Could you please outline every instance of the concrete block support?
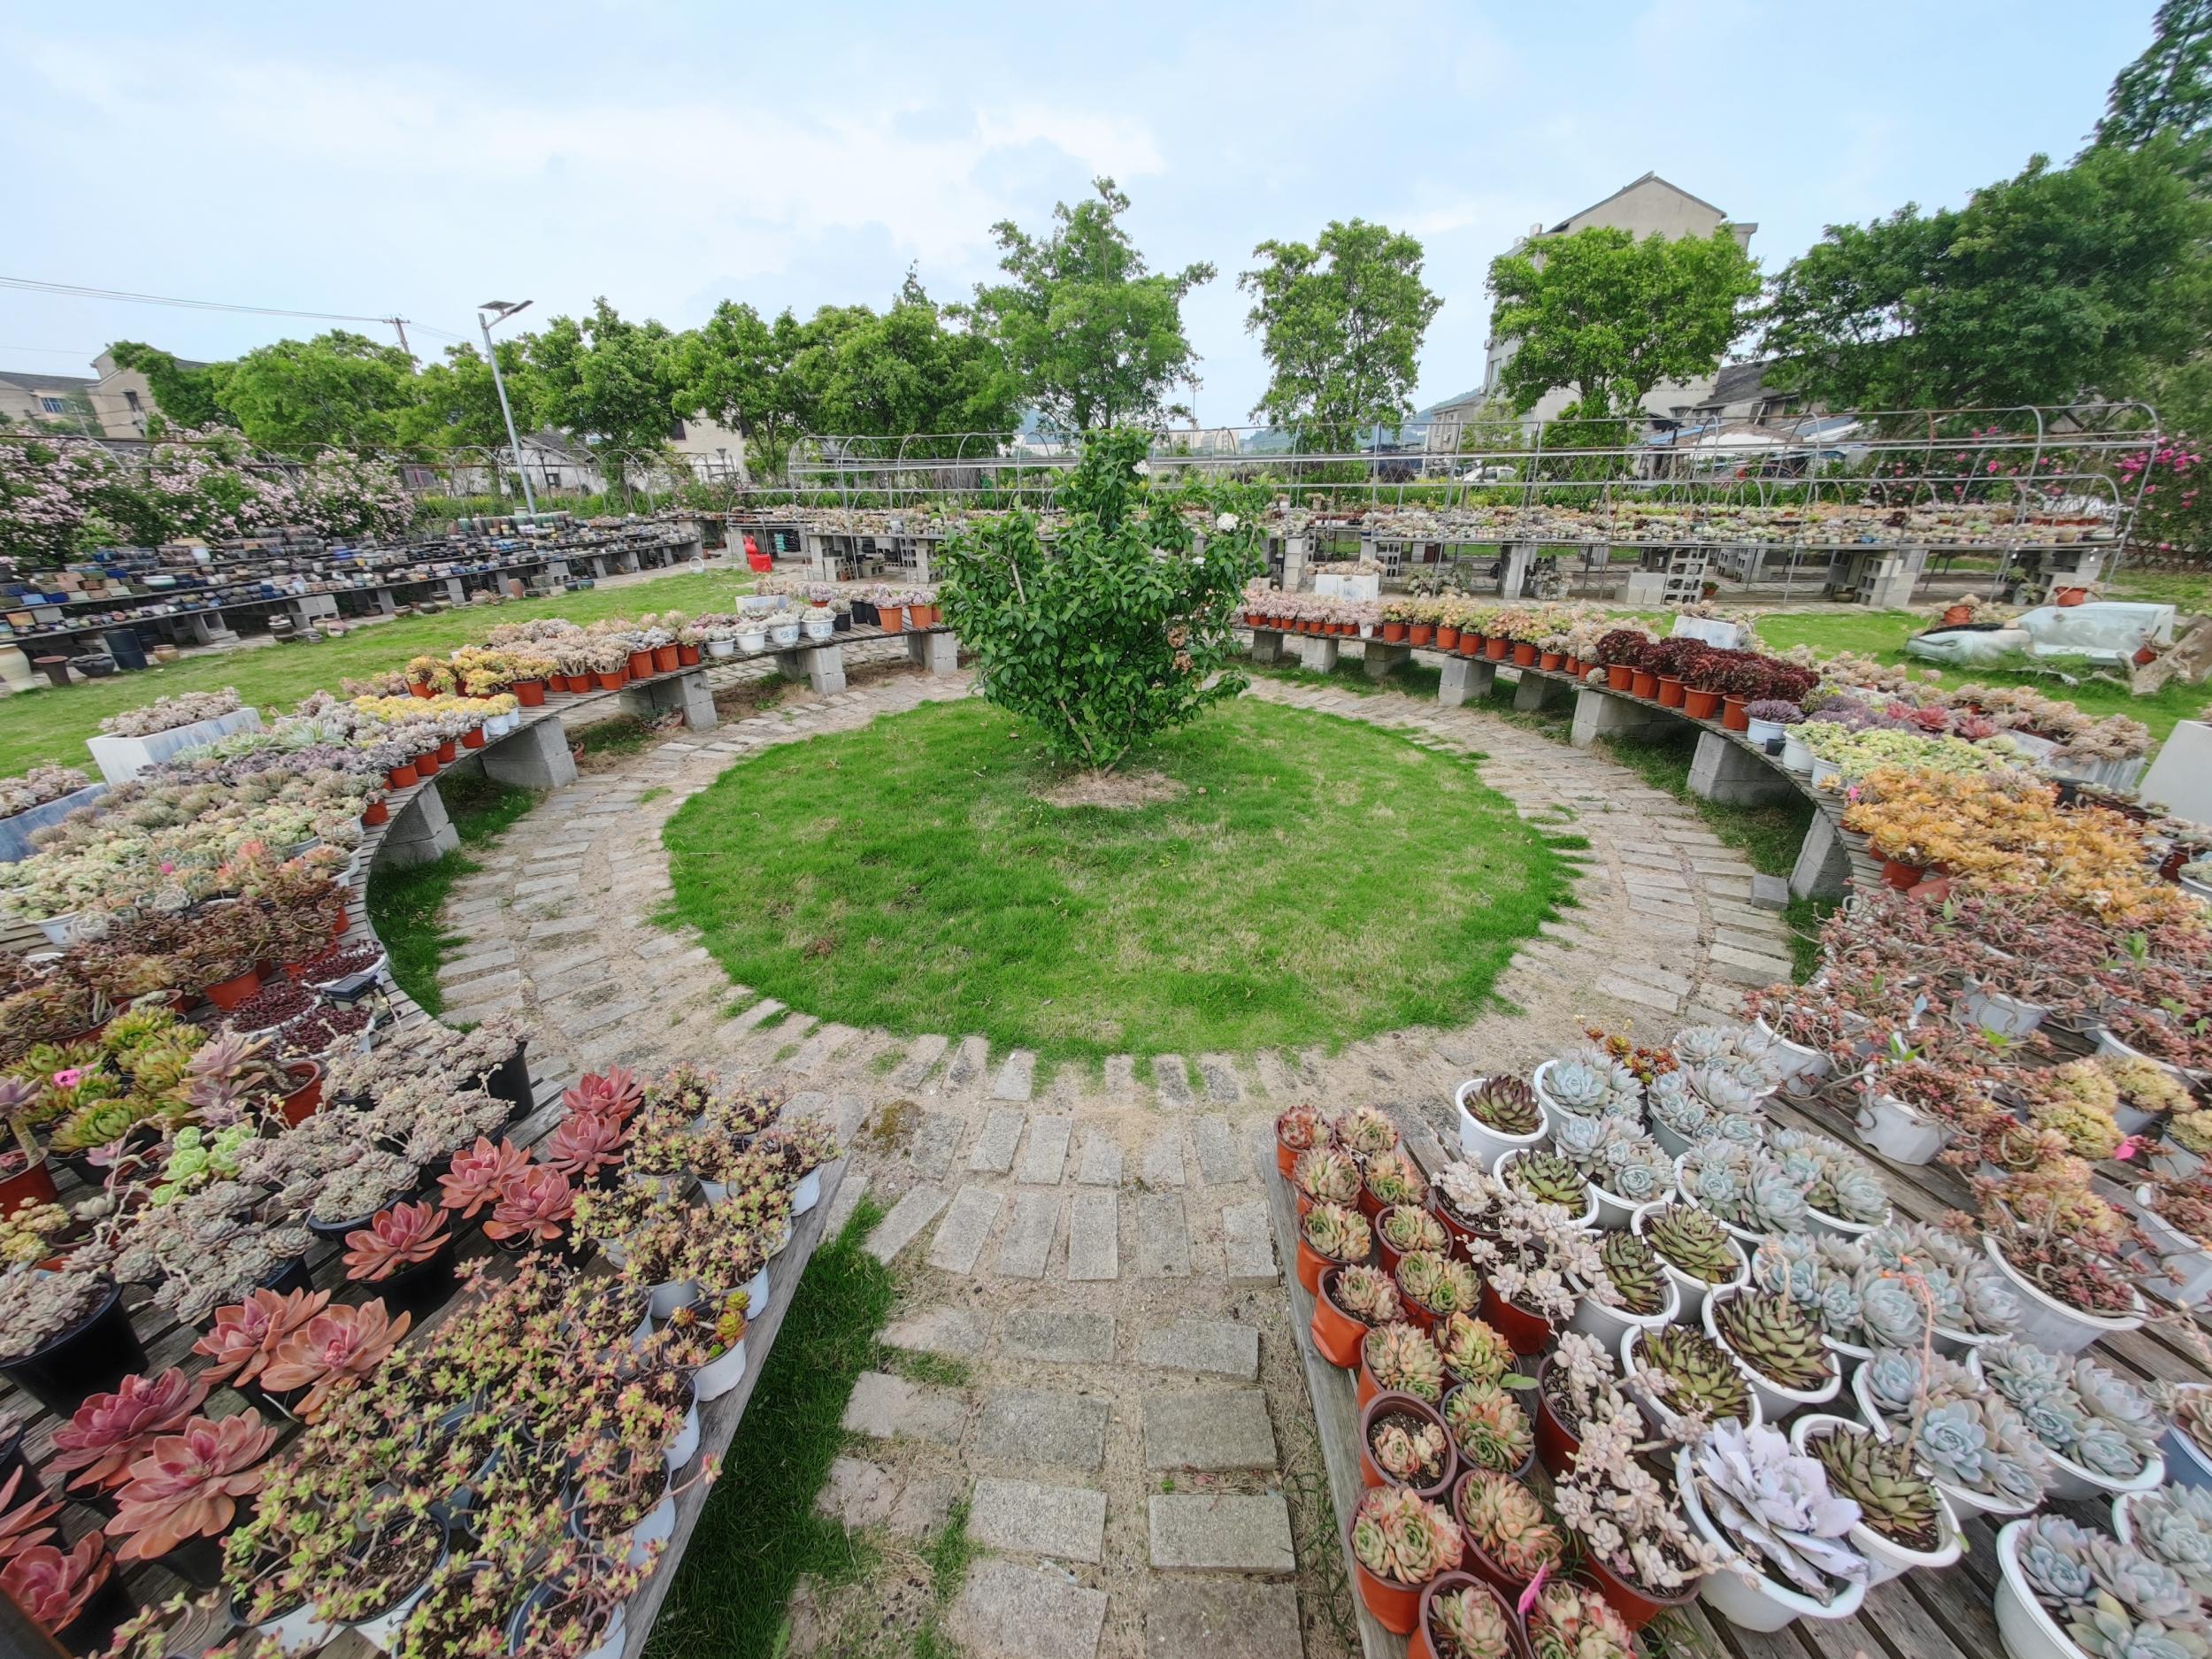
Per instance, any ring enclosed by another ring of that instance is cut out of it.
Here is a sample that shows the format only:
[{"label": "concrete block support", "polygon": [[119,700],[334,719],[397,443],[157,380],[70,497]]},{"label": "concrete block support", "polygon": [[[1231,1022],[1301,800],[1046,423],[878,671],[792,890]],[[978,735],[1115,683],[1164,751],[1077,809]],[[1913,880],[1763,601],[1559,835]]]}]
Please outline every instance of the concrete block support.
[{"label": "concrete block support", "polygon": [[1459,706],[1470,701],[1480,701],[1488,698],[1494,679],[1496,664],[1486,658],[1469,658],[1453,656],[1447,658],[1441,666],[1438,701],[1444,706]]},{"label": "concrete block support", "polygon": [[204,646],[236,644],[239,636],[229,626],[220,611],[191,612],[185,619],[190,628],[194,642]]},{"label": "concrete block support", "polygon": [[1250,657],[1254,663],[1263,664],[1277,664],[1283,660],[1285,636],[1279,629],[1253,629],[1251,638]]},{"label": "concrete block support", "polygon": [[458,847],[458,835],[446,811],[435,783],[419,789],[393,820],[377,850],[375,862],[406,867],[429,863]]},{"label": "concrete block support", "polygon": [[1573,688],[1566,682],[1536,672],[1524,672],[1519,676],[1514,703],[1515,710],[1524,712],[1539,711],[1567,696]]},{"label": "concrete block support", "polygon": [[847,682],[841,645],[833,643],[795,648],[776,652],[779,672],[791,680],[805,679],[818,695],[828,695],[845,689]]},{"label": "concrete block support", "polygon": [[802,547],[814,575],[823,580],[834,580],[835,575],[829,555],[827,538],[813,533],[802,531]]},{"label": "concrete block support", "polygon": [[485,774],[498,782],[544,791],[559,788],[575,781],[578,773],[563,725],[558,718],[543,718],[529,724],[480,752]]},{"label": "concrete block support", "polygon": [[288,606],[296,627],[303,630],[314,627],[322,620],[336,618],[339,613],[336,597],[332,593],[298,595],[288,601]]},{"label": "concrete block support", "polygon": [[1285,565],[1281,583],[1283,590],[1287,593],[1299,592],[1304,585],[1307,572],[1308,539],[1302,535],[1286,535],[1284,540]]},{"label": "concrete block support", "polygon": [[1586,748],[1601,737],[1645,731],[1663,730],[1676,724],[1676,717],[1586,684],[1578,692],[1571,737],[1572,745]]},{"label": "concrete block support", "polygon": [[1842,898],[1848,891],[1851,869],[1847,849],[1838,831],[1836,822],[1827,813],[1816,811],[1806,835],[1788,883],[1791,894],[1799,898]]},{"label": "concrete block support", "polygon": [[1508,543],[1502,550],[1499,593],[1509,603],[1519,598],[1537,550],[1534,543]]},{"label": "concrete block support", "polygon": [[466,604],[466,592],[462,580],[457,576],[449,576],[441,580],[447,602],[457,607]]},{"label": "concrete block support", "polygon": [[703,670],[667,677],[626,687],[621,695],[624,708],[640,719],[649,723],[672,712],[680,713],[687,727],[695,731],[712,730],[718,722],[711,695],[705,683]]},{"label": "concrete block support", "polygon": [[1323,674],[1332,673],[1337,666],[1340,653],[1338,638],[1332,636],[1302,636],[1300,641],[1301,664],[1307,671]]},{"label": "concrete block support", "polygon": [[957,637],[948,632],[924,633],[907,635],[907,647],[910,661],[931,674],[943,675],[957,672]]},{"label": "concrete block support", "polygon": [[1796,787],[1770,762],[1718,733],[1709,730],[1701,733],[1689,779],[1689,788],[1701,797],[1728,804],[1754,804],[1795,797]]},{"label": "concrete block support", "polygon": [[375,613],[388,617],[397,614],[397,604],[392,589],[388,588],[379,588],[373,590],[371,595],[371,605]]},{"label": "concrete block support", "polygon": [[1412,651],[1409,646],[1387,644],[1378,639],[1366,641],[1364,649],[1364,664],[1367,676],[1373,680],[1383,680],[1399,666],[1411,662]]}]

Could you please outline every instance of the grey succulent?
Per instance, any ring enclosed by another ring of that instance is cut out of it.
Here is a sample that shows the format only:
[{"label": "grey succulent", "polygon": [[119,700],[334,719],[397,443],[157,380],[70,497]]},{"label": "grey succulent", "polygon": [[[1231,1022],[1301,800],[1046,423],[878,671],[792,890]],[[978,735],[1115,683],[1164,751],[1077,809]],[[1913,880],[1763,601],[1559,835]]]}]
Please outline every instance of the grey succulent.
[{"label": "grey succulent", "polygon": [[1863,1346],[1860,1300],[1853,1278],[1858,1253],[1848,1242],[1824,1236],[1785,1233],[1770,1236],[1752,1252],[1752,1281],[1763,1288],[1786,1291],[1828,1337],[1856,1346]]},{"label": "grey succulent", "polygon": [[1932,1404],[1921,1418],[1913,1446],[1939,1478],[1968,1491],[2027,1508],[2039,1502],[2047,1487],[2048,1463],[2041,1447],[2018,1414],[2000,1400],[1978,1397]]},{"label": "grey succulent", "polygon": [[1570,1160],[1586,1178],[1615,1196],[1640,1203],[1652,1202],[1671,1190],[1674,1171],[1672,1163],[1659,1147],[1629,1118],[1617,1116],[1583,1117],[1571,1115],[1561,1118],[1554,1126],[1554,1149]]},{"label": "grey succulent", "polygon": [[1701,1502],[1715,1523],[1749,1555],[1777,1569],[1792,1585],[1824,1604],[1832,1601],[1840,1586],[1864,1583],[1870,1563],[1843,1540],[1863,1516],[1859,1503],[1832,1493],[1821,1462],[1793,1450],[1786,1435],[1764,1426],[1747,1430],[1732,1420],[1718,1423],[1693,1454],[1691,1464]]},{"label": "grey succulent", "polygon": [[1634,1112],[1641,1098],[1641,1087],[1635,1076],[1592,1045],[1586,1045],[1582,1050],[1553,1063],[1545,1076],[1543,1089],[1552,1102],[1568,1113],[1593,1116],[1624,1110]]},{"label": "grey succulent", "polygon": [[2076,1523],[2061,1516],[2039,1516],[2028,1522],[2015,1537],[2016,1555],[2024,1580],[2039,1599],[2057,1611],[2087,1604],[2095,1596],[2096,1586],[2088,1555],[2090,1535]]},{"label": "grey succulent", "polygon": [[2165,1430],[2165,1422],[2154,1402],[2145,1390],[2093,1360],[2077,1357],[2073,1371],[2073,1387],[2098,1418],[2117,1429],[2146,1455],[2158,1444]]},{"label": "grey succulent", "polygon": [[1734,1034],[1717,1025],[1689,1026],[1677,1033],[1668,1046],[1683,1066],[1702,1066],[1739,1054],[1739,1047]]},{"label": "grey succulent", "polygon": [[2141,1390],[2093,1361],[2055,1355],[2023,1341],[2009,1340],[1986,1346],[1978,1359],[1984,1379],[2019,1412],[2040,1443],[2050,1451],[2108,1479],[2130,1479],[2143,1471],[2164,1427],[2153,1402]]},{"label": "grey succulent", "polygon": [[2212,1489],[2170,1483],[2130,1501],[2128,1512],[2136,1545],[2180,1574],[2201,1597],[2212,1597]]},{"label": "grey succulent", "polygon": [[1809,1224],[1804,1194],[1770,1156],[1757,1148],[1719,1140],[1708,1140],[1693,1146],[1681,1162],[1681,1184],[1685,1194],[1726,1222],[1742,1228],[1767,1233],[1806,1231]]},{"label": "grey succulent", "polygon": [[2099,1590],[2121,1603],[2137,1618],[2170,1621],[2201,1617],[2195,1594],[2178,1572],[2145,1552],[2105,1536],[2092,1534],[2088,1548],[2090,1567]]},{"label": "grey succulent", "polygon": [[1837,1141],[1807,1131],[1779,1127],[1769,1136],[1769,1151],[1816,1210],[1847,1220],[1875,1225],[1889,1217],[1890,1205],[1887,1190],[1877,1171],[1855,1152]]},{"label": "grey succulent", "polygon": [[1878,1348],[1863,1368],[1868,1392],[1878,1409],[1888,1418],[1909,1417],[1924,1395],[1932,1402],[1973,1397],[1982,1386],[1965,1367],[1939,1354],[1926,1356],[1916,1348],[1905,1349]]},{"label": "grey succulent", "polygon": [[1860,1302],[1862,1324],[1869,1340],[1868,1345],[1902,1349],[1918,1348],[1927,1334],[1927,1311],[1913,1287],[1881,1269],[1869,1267],[1856,1286]]},{"label": "grey succulent", "polygon": [[2012,1539],[2024,1580],[2039,1602],[2064,1626],[2067,1636],[2093,1659],[2205,1659],[2210,1630],[2196,1595],[2181,1576],[2147,1553],[2055,1516],[2042,1516],[2024,1524]]},{"label": "grey succulent", "polygon": [[1979,1251],[1955,1235],[1921,1224],[1893,1221],[1862,1236],[1859,1242],[1870,1260],[1903,1276],[1924,1279],[1937,1305],[1936,1321],[1947,1328],[1973,1334],[2003,1334],[2017,1328],[2022,1312],[2018,1301]]}]

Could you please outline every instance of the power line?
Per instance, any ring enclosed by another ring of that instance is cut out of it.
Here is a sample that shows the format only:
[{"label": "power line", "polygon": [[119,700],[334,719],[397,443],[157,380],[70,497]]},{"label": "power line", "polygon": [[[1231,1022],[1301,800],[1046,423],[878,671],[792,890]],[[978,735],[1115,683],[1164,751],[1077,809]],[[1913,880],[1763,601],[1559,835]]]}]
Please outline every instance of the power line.
[{"label": "power line", "polygon": [[67,356],[82,358],[88,361],[97,354],[96,350],[76,349],[45,348],[15,344],[0,344],[0,352],[25,352]]},{"label": "power line", "polygon": [[400,320],[392,317],[333,313],[180,298],[26,279],[0,276],[0,287],[68,296],[183,308],[334,321],[349,321],[389,325]]}]

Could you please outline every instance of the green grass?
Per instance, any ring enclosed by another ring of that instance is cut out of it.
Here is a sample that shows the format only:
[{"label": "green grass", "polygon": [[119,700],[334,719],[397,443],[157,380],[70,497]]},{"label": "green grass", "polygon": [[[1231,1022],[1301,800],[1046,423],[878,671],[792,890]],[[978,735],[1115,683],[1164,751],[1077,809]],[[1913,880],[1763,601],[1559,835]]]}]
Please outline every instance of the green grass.
[{"label": "green grass", "polygon": [[741,761],[680,809],[664,830],[675,892],[663,921],[695,926],[733,980],[824,1018],[901,1033],[983,1033],[997,1048],[1030,1048],[1047,1060],[1339,1044],[1380,1030],[1462,1024],[1481,1007],[1516,946],[1569,898],[1565,846],[1522,822],[1469,761],[1354,722],[1245,699],[1216,710],[1135,762],[1185,786],[1179,798],[1131,810],[1051,806],[1035,793],[1055,780],[1019,723],[977,701],[933,705]]},{"label": "green grass", "polygon": [[671,792],[667,786],[655,785],[641,792],[638,799],[638,804],[641,806],[667,796]]},{"label": "green grass", "polygon": [[461,845],[430,864],[402,868],[388,865],[372,871],[365,897],[369,919],[389,955],[392,975],[398,986],[434,1017],[443,1010],[437,974],[448,953],[466,941],[464,935],[445,930],[439,919],[450,888],[459,878],[481,868],[468,854],[488,844],[537,803],[538,792],[495,782],[476,772],[453,772],[438,785]]},{"label": "green grass", "polygon": [[920,1554],[930,1573],[934,1601],[910,1644],[911,1659],[958,1659],[959,1650],[942,1629],[943,1612],[965,1579],[979,1547],[967,1530],[969,1502],[964,1498],[956,1504],[944,1526],[927,1541]]},{"label": "green grass", "polygon": [[1917,675],[1934,671],[1939,683],[1950,689],[1971,682],[1995,685],[2022,685],[2072,703],[2092,716],[2124,715],[2143,722],[2162,741],[2178,720],[2198,718],[2210,694],[2206,687],[2170,683],[2154,697],[2135,698],[2122,680],[2085,680],[2070,687],[2050,673],[2017,673],[1992,669],[1955,672],[1904,655],[1904,641],[1932,625],[1927,618],[1900,611],[1847,614],[1765,613],[1759,618],[1758,634],[1770,648],[1782,650],[1803,642],[1824,655],[1851,649],[1910,669]]},{"label": "green grass", "polygon": [[2142,602],[2172,603],[2184,614],[2212,614],[2212,571],[2184,572],[2140,572],[2124,568],[2111,582],[2108,597]]},{"label": "green grass", "polygon": [[570,735],[582,744],[586,757],[626,757],[641,752],[655,740],[654,729],[636,717],[624,712],[579,727]]},{"label": "green grass", "polygon": [[623,586],[403,618],[356,630],[318,644],[289,644],[192,656],[179,662],[58,688],[50,687],[6,697],[4,719],[0,719],[0,776],[17,773],[42,762],[84,765],[83,740],[97,733],[100,718],[182,692],[235,687],[246,702],[283,712],[317,688],[338,691],[342,680],[398,668],[417,653],[442,652],[478,639],[497,624],[557,615],[579,622],[675,608],[693,614],[731,608],[733,595],[750,588],[749,572],[727,571],[696,573],[689,571]]},{"label": "green grass", "polygon": [[896,1289],[892,1271],[860,1248],[884,1210],[864,1198],[836,1240],[825,1241],[810,1259],[724,1462],[724,1474],[703,1512],[645,1650],[648,1659],[769,1659],[780,1650],[787,1603],[803,1573],[828,1586],[856,1579],[872,1563],[870,1545],[814,1509],[814,1501],[845,1440],[841,1420],[855,1379],[879,1358],[879,1336]]}]

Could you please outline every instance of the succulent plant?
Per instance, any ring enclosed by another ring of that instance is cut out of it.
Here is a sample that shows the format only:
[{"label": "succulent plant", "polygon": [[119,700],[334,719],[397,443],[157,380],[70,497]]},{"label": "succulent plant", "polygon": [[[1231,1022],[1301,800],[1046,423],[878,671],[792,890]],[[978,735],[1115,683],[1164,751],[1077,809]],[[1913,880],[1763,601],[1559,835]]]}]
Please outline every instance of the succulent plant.
[{"label": "succulent plant", "polygon": [[1911,1448],[1939,1479],[1972,1493],[1998,1499],[2008,1505],[2031,1506],[2040,1501],[2048,1483],[2047,1456],[2024,1418],[2001,1399],[1978,1396],[1932,1403],[1920,1417]]},{"label": "succulent plant", "polygon": [[1542,1125],[1541,1108],[1533,1091],[1525,1081],[1512,1076],[1486,1077],[1464,1096],[1462,1103],[1470,1115],[1497,1133],[1514,1136],[1534,1134]]},{"label": "succulent plant", "polygon": [[1388,1274],[1375,1267],[1354,1263],[1336,1270],[1331,1295],[1336,1305],[1344,1312],[1371,1326],[1388,1324],[1403,1317],[1396,1284]]},{"label": "succulent plant", "polygon": [[1421,1500],[1409,1487],[1387,1486],[1368,1490],[1361,1498],[1350,1529],[1354,1553],[1361,1565],[1381,1580],[1403,1586],[1419,1586],[1455,1565],[1462,1555],[1462,1541],[1457,1525],[1442,1507]]},{"label": "succulent plant", "polygon": [[1430,1601],[1429,1641],[1440,1659],[1512,1659],[1516,1647],[1510,1620],[1497,1595],[1485,1585],[1476,1584],[1461,1586]]},{"label": "succulent plant", "polygon": [[1354,1156],[1363,1159],[1395,1150],[1399,1144],[1399,1133],[1388,1116],[1374,1106],[1357,1106],[1348,1110],[1333,1120],[1331,1132],[1337,1145]]},{"label": "succulent plant", "polygon": [[2127,1512],[2135,1545],[2175,1571],[2203,1598],[2212,1598],[2212,1489],[2171,1483],[2128,1501]]},{"label": "succulent plant", "polygon": [[1436,1251],[1420,1250],[1404,1256],[1398,1263],[1398,1281],[1402,1296],[1434,1315],[1471,1311],[1479,1301],[1481,1286],[1470,1264]]},{"label": "succulent plant", "polygon": [[1591,1294],[1602,1304],[1643,1318],[1656,1316],[1667,1304],[1668,1284],[1657,1257],[1645,1240],[1624,1231],[1608,1231],[1597,1246],[1602,1279],[1591,1286]]},{"label": "succulent plant", "polygon": [[2024,1579],[2039,1601],[2064,1626],[2067,1634],[2091,1659],[2202,1659],[2212,1646],[2212,1628],[2196,1595],[2179,1574],[2142,1550],[2083,1529],[2062,1517],[2041,1516],[2028,1521],[2016,1536],[2015,1546]]},{"label": "succulent plant", "polygon": [[1981,1387],[1971,1371],[1945,1356],[1916,1350],[1878,1348],[1863,1368],[1868,1392],[1878,1409],[1889,1418],[1909,1417],[1924,1400],[1931,1402],[1972,1397]]},{"label": "succulent plant", "polygon": [[1839,1427],[1809,1438],[1807,1450],[1823,1464],[1832,1489],[1859,1504],[1863,1523],[1887,1540],[1905,1549],[1931,1555],[1943,1546],[1943,1517],[1939,1495],[1903,1440],[1881,1439],[1872,1432],[1854,1427]]},{"label": "succulent plant", "polygon": [[1762,1289],[1786,1293],[1827,1337],[1857,1346],[1863,1345],[1861,1302],[1855,1280],[1864,1262],[1855,1246],[1827,1235],[1783,1233],[1768,1237],[1750,1254],[1750,1283]]},{"label": "succulent plant", "polygon": [[1611,1194],[1634,1203],[1653,1202],[1671,1190],[1674,1178],[1672,1160],[1630,1118],[1610,1116],[1592,1118],[1567,1115],[1555,1128],[1554,1149],[1571,1163],[1587,1179]]},{"label": "succulent plant", "polygon": [[1641,1333],[1635,1349],[1655,1399],[1677,1414],[1694,1414],[1713,1422],[1729,1418],[1747,1421],[1753,1406],[1750,1386],[1730,1353],[1702,1333],[1678,1325]]},{"label": "succulent plant", "polygon": [[2125,1480],[2142,1472],[2165,1426],[2149,1396],[2094,1361],[2055,1355],[2019,1340],[1987,1344],[1979,1356],[1983,1378],[2017,1410],[2045,1449],[2108,1479]]},{"label": "succulent plant", "polygon": [[1418,1166],[1402,1149],[1374,1156],[1367,1160],[1363,1171],[1367,1191],[1385,1207],[1419,1205],[1425,1194],[1427,1180]]},{"label": "succulent plant", "polygon": [[1769,1134],[1768,1149],[1787,1177],[1799,1185],[1809,1205],[1820,1212],[1848,1221],[1878,1225],[1887,1219],[1892,1210],[1887,1190],[1878,1172],[1861,1155],[1831,1138],[1803,1130],[1777,1128]]},{"label": "succulent plant", "polygon": [[1586,1179],[1571,1161],[1558,1154],[1544,1151],[1517,1154],[1503,1166],[1503,1178],[1507,1184],[1536,1202],[1560,1205],[1574,1216],[1581,1215],[1590,1203]]},{"label": "succulent plant", "polygon": [[1694,1145],[1680,1163],[1679,1183],[1683,1195],[1732,1225],[1755,1232],[1801,1232],[1810,1225],[1804,1194],[1771,1157],[1757,1148],[1723,1140],[1710,1140]]},{"label": "succulent plant", "polygon": [[1376,1218],[1376,1229],[1384,1241],[1402,1255],[1415,1252],[1445,1252],[1449,1247],[1449,1236],[1441,1223],[1422,1208],[1402,1202],[1383,1210]]},{"label": "succulent plant", "polygon": [[1432,1334],[1447,1371],[1461,1381],[1499,1381],[1515,1371],[1517,1357],[1505,1338],[1487,1323],[1467,1313],[1456,1311],[1439,1319]]},{"label": "succulent plant", "polygon": [[1779,1571],[1791,1586],[1824,1605],[1832,1601],[1839,1587],[1865,1582],[1870,1567],[1865,1558],[1842,1541],[1862,1516],[1856,1502],[1832,1494],[1822,1463],[1792,1449],[1786,1437],[1774,1429],[1725,1422],[1717,1425],[1693,1452],[1689,1463],[1698,1496],[1709,1518],[1748,1555]]},{"label": "succulent plant", "polygon": [[1379,1386],[1385,1391],[1405,1393],[1433,1405],[1442,1399],[1444,1375],[1442,1359],[1427,1333],[1410,1323],[1393,1323],[1371,1329],[1363,1341],[1363,1361]]},{"label": "succulent plant", "polygon": [[1636,1659],[1635,1637],[1621,1617],[1597,1591],[1556,1578],[1545,1585],[1526,1615],[1526,1628],[1534,1659]]},{"label": "succulent plant", "polygon": [[1534,1494],[1510,1474],[1479,1467],[1460,1490],[1458,1514],[1469,1536],[1506,1574],[1524,1581],[1532,1579],[1540,1570],[1559,1567],[1566,1554],[1566,1537]]},{"label": "succulent plant", "polygon": [[1474,1466],[1507,1472],[1519,1470],[1534,1453],[1533,1427],[1528,1414],[1501,1385],[1486,1382],[1463,1383],[1446,1396],[1442,1408],[1445,1420],[1461,1453]]},{"label": "succulent plant", "polygon": [[1371,1240],[1368,1221],[1356,1210],[1333,1202],[1317,1202],[1307,1213],[1301,1224],[1306,1243],[1317,1255],[1334,1263],[1353,1263],[1363,1261],[1371,1250]]},{"label": "succulent plant", "polygon": [[1450,1442],[1443,1427],[1403,1410],[1381,1414],[1370,1429],[1369,1449],[1376,1466],[1394,1482],[1424,1487],[1432,1486],[1444,1477],[1450,1457]]},{"label": "succulent plant", "polygon": [[1675,1202],[1647,1214],[1642,1226],[1643,1236],[1657,1255],[1678,1271],[1708,1286],[1730,1283],[1740,1269],[1741,1262],[1731,1238],[1709,1213],[1686,1203]]},{"label": "succulent plant", "polygon": [[1566,1113],[1599,1116],[1609,1112],[1636,1113],[1641,1101],[1642,1087],[1634,1074],[1589,1043],[1579,1051],[1551,1064],[1542,1081],[1546,1096]]},{"label": "succulent plant", "polygon": [[1738,1292],[1712,1302],[1714,1324],[1722,1340],[1739,1359],[1764,1379],[1785,1389],[1803,1393],[1818,1391],[1836,1375],[1836,1362],[1822,1339],[1819,1328],[1787,1294],[1753,1288]]},{"label": "succulent plant", "polygon": [[1317,1110],[1309,1105],[1295,1105],[1278,1117],[1276,1126],[1279,1141],[1295,1151],[1302,1151],[1324,1142],[1326,1132],[1325,1121]]},{"label": "succulent plant", "polygon": [[1432,1185],[1439,1200],[1459,1219],[1471,1227],[1487,1227],[1494,1225],[1505,1197],[1505,1189],[1495,1178],[1471,1163],[1456,1160],[1445,1165],[1432,1178]]},{"label": "succulent plant", "polygon": [[1926,1284],[1938,1325],[1970,1334],[2001,1334],[2017,1328],[2022,1312],[2017,1297],[1982,1253],[1950,1233],[1921,1224],[1893,1222],[1862,1236],[1858,1243],[1868,1262]]},{"label": "succulent plant", "polygon": [[1294,1164],[1292,1179],[1298,1189],[1317,1202],[1353,1205],[1360,1194],[1362,1178],[1358,1163],[1350,1153],[1337,1147],[1316,1147],[1301,1153]]}]

